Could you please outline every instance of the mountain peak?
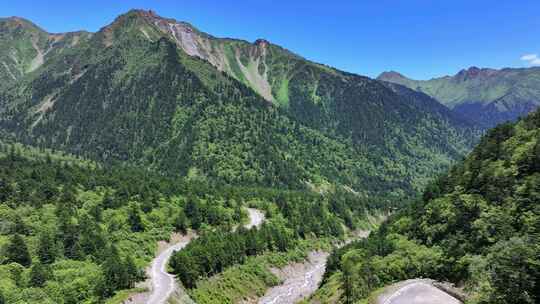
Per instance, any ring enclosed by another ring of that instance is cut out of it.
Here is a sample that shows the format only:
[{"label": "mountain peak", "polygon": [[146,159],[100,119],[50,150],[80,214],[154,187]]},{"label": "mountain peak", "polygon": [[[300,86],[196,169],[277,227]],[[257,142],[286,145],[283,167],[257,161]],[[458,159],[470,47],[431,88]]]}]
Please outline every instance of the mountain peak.
[{"label": "mountain peak", "polygon": [[406,79],[408,78],[398,72],[394,71],[386,71],[382,73],[376,78],[379,80],[387,81],[391,81],[401,79]]},{"label": "mountain peak", "polygon": [[[134,33],[141,35],[150,40],[155,39],[172,32],[177,29],[181,29],[185,32],[193,31],[193,27],[187,23],[183,22],[179,22],[173,19],[166,18],[159,16],[154,10],[133,9],[119,16],[111,23],[102,28],[99,32],[101,38],[106,46],[111,46],[114,42],[131,36],[125,34],[128,32]],[[172,39],[175,40],[174,35],[170,35]]]},{"label": "mountain peak", "polygon": [[136,20],[145,20],[151,18],[160,18],[153,11],[149,10],[148,11],[140,9],[132,9],[127,12],[116,17],[114,21],[110,24],[104,27],[105,28],[112,28],[124,25],[127,24],[131,19],[131,21]]},{"label": "mountain peak", "polygon": [[143,17],[151,17],[156,18],[156,17],[160,18],[156,13],[156,12],[152,10],[136,9],[132,9],[125,14],[127,15],[135,15]]},{"label": "mountain peak", "polygon": [[400,83],[404,81],[408,80],[408,78],[399,73],[395,71],[385,71],[387,72],[382,72],[377,78],[377,80],[386,81],[391,82]]},{"label": "mountain peak", "polygon": [[16,16],[13,16],[5,18],[0,18],[0,24],[4,24],[4,26],[7,26],[13,28],[31,29],[40,31],[45,32],[45,31],[38,26],[32,22],[24,18]]},{"label": "mountain peak", "polygon": [[260,38],[258,39],[253,43],[256,45],[260,47],[267,47],[270,43],[269,41],[265,39]]},{"label": "mountain peak", "polygon": [[478,75],[481,71],[481,69],[475,66],[472,66],[466,69],[463,69],[458,72],[457,76],[466,76],[473,77]]},{"label": "mountain peak", "polygon": [[491,76],[497,73],[497,70],[488,68],[479,68],[475,66],[472,66],[467,69],[463,69],[455,75],[456,80],[464,81],[480,77]]},{"label": "mountain peak", "polygon": [[159,15],[153,10],[136,9],[132,9],[125,14],[118,16],[117,20],[123,17],[134,18],[140,18],[149,22],[156,25],[163,24],[171,24],[180,25],[187,28],[191,28],[191,30],[195,30],[194,26],[187,22],[183,21],[175,20],[177,19],[163,17]]},{"label": "mountain peak", "polygon": [[16,23],[25,24],[33,24],[32,22],[24,18],[16,16],[9,16],[11,17],[0,18],[0,21],[4,21]]}]

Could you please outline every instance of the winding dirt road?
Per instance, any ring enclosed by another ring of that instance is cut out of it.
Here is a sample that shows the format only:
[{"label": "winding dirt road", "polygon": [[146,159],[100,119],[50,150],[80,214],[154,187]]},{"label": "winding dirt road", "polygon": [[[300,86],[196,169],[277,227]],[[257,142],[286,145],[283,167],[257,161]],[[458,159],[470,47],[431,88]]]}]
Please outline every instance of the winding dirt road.
[{"label": "winding dirt road", "polygon": [[442,304],[460,304],[462,302],[447,293],[441,290],[433,285],[433,280],[425,279],[414,279],[401,282],[389,287],[388,291],[379,296],[377,302],[380,304],[429,304],[433,303]]},{"label": "winding dirt road", "polygon": [[169,298],[176,289],[176,284],[174,275],[169,274],[167,271],[168,260],[174,252],[182,249],[190,242],[193,237],[188,237],[178,243],[174,244],[159,254],[152,262],[150,274],[152,286],[152,291],[146,303],[151,304],[165,304]]},{"label": "winding dirt road", "polygon": [[[149,304],[165,304],[170,297],[175,293],[175,297],[180,297],[188,300],[184,300],[184,302],[192,302],[184,291],[177,287],[175,277],[167,272],[167,268],[168,262],[173,253],[182,249],[197,235],[194,234],[190,234],[183,236],[180,241],[162,251],[152,262],[149,274],[152,288],[150,294],[144,303]],[[249,216],[249,222],[243,226],[248,229],[259,226],[264,222],[265,218],[264,213],[259,210],[252,208],[246,208]]]}]

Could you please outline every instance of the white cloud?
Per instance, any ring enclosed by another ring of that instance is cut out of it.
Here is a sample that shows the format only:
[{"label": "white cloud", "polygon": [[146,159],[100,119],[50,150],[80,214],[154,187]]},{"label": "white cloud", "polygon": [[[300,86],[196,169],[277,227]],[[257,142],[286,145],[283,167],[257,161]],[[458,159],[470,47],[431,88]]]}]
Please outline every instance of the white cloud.
[{"label": "white cloud", "polygon": [[540,65],[540,58],[535,58],[534,60],[530,61],[530,64],[533,65]]},{"label": "white cloud", "polygon": [[521,57],[521,60],[525,61],[529,61],[534,60],[538,58],[538,55],[536,54],[526,54]]},{"label": "white cloud", "polygon": [[540,66],[540,57],[538,57],[538,54],[526,54],[520,57],[522,58],[519,58],[523,61],[526,61],[529,65]]}]

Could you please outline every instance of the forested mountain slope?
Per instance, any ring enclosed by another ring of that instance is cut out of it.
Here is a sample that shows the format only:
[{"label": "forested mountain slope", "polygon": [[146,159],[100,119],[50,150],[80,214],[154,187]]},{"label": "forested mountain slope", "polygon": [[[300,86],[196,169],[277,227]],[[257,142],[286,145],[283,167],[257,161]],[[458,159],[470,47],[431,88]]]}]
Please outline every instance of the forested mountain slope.
[{"label": "forested mountain slope", "polygon": [[403,85],[415,90],[428,94],[450,108],[458,114],[468,119],[480,127],[487,129],[505,121],[513,121],[537,108],[540,104],[540,68],[535,67],[529,68],[507,68],[499,70],[493,69],[472,67],[452,76],[447,76],[424,81],[412,80],[396,72],[384,72],[377,79]]},{"label": "forested mountain slope", "polygon": [[[347,186],[363,194],[401,195],[414,193],[432,176],[468,151],[475,137],[469,126],[445,111],[432,99],[416,102],[417,97],[394,90],[377,81],[312,63],[277,46],[261,40],[253,44],[238,40],[214,38],[197,30],[188,24],[160,17],[151,12],[133,10],[99,31],[47,56],[41,65],[0,91],[0,124],[4,134],[30,144],[55,148],[105,161],[122,160],[177,174],[231,184],[279,186],[299,189],[313,184],[318,190],[329,184]],[[13,50],[15,38],[2,43],[2,49]],[[260,77],[265,76],[269,82],[261,86]],[[51,35],[32,27],[46,37]]]},{"label": "forested mountain slope", "polygon": [[453,282],[464,287],[469,296],[470,303],[538,303],[540,296],[539,280],[540,274],[540,110],[514,124],[503,124],[489,131],[480,143],[466,159],[427,187],[421,200],[394,216],[366,241],[354,243],[334,252],[329,261],[325,284],[317,296],[325,302],[343,302],[352,303],[368,296],[371,291],[393,282],[413,278],[429,278]]}]

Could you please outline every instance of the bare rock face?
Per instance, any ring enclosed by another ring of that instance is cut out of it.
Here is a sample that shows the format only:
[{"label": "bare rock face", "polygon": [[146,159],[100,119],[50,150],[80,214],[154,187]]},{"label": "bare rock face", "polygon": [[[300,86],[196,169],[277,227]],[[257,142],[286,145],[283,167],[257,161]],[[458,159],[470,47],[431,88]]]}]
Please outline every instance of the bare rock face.
[{"label": "bare rock face", "polygon": [[498,75],[497,70],[486,68],[479,68],[474,66],[470,67],[471,68],[461,70],[454,78],[457,82],[462,81],[460,82],[466,81],[473,80],[477,78],[484,78]]},{"label": "bare rock face", "polygon": [[[163,34],[175,42],[177,46],[190,56],[197,57],[206,60],[219,70],[224,72],[242,82],[253,89],[268,101],[273,102],[275,98],[272,94],[272,89],[267,77],[266,55],[270,42],[264,39],[258,39],[252,44],[245,41],[223,38],[217,38],[201,32],[194,28],[191,24],[167,18],[162,18],[152,11],[136,10],[131,13],[144,20],[148,24],[156,27]],[[142,31],[144,35],[148,37],[147,31]]]},{"label": "bare rock face", "polygon": [[[265,62],[267,49],[269,42],[263,39],[259,39],[253,44],[244,43],[232,44],[226,39],[220,39],[203,34],[199,32],[190,25],[184,22],[179,22],[172,20],[164,19],[157,17],[152,17],[154,24],[159,27],[161,31],[170,36],[182,50],[191,56],[198,57],[207,61],[218,69],[243,82],[256,91],[268,101],[273,101],[272,90],[266,75],[267,69]],[[233,56],[228,55],[227,52],[232,53]],[[237,71],[241,72],[240,76]]]},{"label": "bare rock face", "polygon": [[255,45],[256,45],[263,48],[267,47],[269,45],[269,41],[268,41],[264,39],[258,39],[255,41]]}]

